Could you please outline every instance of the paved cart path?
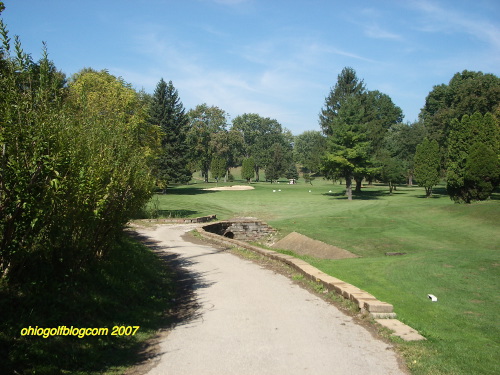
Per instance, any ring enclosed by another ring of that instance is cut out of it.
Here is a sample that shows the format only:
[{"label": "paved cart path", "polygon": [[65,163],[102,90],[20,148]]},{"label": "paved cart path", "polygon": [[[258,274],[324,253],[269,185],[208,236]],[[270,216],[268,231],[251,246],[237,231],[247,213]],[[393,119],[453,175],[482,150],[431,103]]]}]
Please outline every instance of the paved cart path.
[{"label": "paved cart path", "polygon": [[319,375],[324,374],[369,374],[384,375],[405,373],[398,366],[397,356],[388,344],[376,339],[364,328],[333,306],[296,285],[288,278],[256,264],[210,246],[186,242],[181,236],[195,227],[191,225],[159,225],[151,228],[140,228],[136,231],[154,241],[165,251],[178,254],[188,271],[196,276],[195,293],[200,308],[191,320],[177,325],[159,344],[160,355],[150,365],[147,374],[189,375],[264,374],[282,375],[307,374]]}]

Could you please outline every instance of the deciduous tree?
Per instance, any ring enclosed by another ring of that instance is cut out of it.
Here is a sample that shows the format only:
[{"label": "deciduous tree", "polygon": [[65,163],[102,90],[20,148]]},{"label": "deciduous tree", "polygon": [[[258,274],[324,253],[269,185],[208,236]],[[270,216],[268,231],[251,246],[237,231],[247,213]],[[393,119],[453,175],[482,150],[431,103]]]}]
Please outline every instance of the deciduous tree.
[{"label": "deciduous tree", "polygon": [[291,134],[288,130],[282,128],[281,124],[277,120],[263,117],[257,114],[243,114],[233,119],[232,130],[236,130],[242,134],[244,141],[244,152],[246,157],[253,157],[255,162],[255,167],[256,181],[259,181],[259,172],[260,168],[265,168],[271,162],[272,156],[272,148],[274,144],[279,144],[282,148],[283,156],[289,158],[291,155],[292,149],[291,144],[293,140]]},{"label": "deciduous tree", "polygon": [[427,97],[423,108],[420,115],[428,131],[430,139],[437,139],[444,156],[446,154],[448,139],[452,128],[451,123],[454,119],[461,120],[464,115],[472,116],[476,112],[483,115],[488,112],[493,113],[500,102],[500,78],[492,74],[485,74],[482,72],[469,71],[465,70],[460,73],[456,73],[448,83],[435,86]]},{"label": "deciduous tree", "polygon": [[327,138],[318,131],[306,131],[294,138],[294,145],[293,149],[294,155],[294,160],[302,166],[306,173],[317,173],[320,171],[322,158],[327,148]]},{"label": "deciduous tree", "polygon": [[215,134],[226,131],[228,116],[225,111],[215,106],[209,106],[206,104],[201,104],[192,109],[188,112],[189,122],[188,142],[193,156],[194,164],[201,171],[206,183],[208,180],[208,173],[214,150],[213,146],[211,142]]}]

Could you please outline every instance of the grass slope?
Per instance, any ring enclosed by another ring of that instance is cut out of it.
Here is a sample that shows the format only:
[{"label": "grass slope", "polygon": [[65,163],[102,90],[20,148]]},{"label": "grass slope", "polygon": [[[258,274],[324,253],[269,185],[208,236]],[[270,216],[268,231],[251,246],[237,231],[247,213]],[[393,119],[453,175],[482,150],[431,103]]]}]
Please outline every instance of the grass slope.
[{"label": "grass slope", "polygon": [[[166,215],[184,210],[192,217],[213,214],[222,219],[238,216],[254,216],[266,221],[283,235],[295,231],[316,239],[344,248],[363,257],[357,259],[333,260],[306,259],[312,264],[325,272],[355,285],[394,305],[400,319],[421,332],[428,340],[422,343],[404,343],[401,347],[414,374],[496,374],[500,353],[499,302],[500,236],[498,221],[500,214],[500,202],[498,193],[490,201],[468,205],[454,204],[447,196],[443,187],[438,188],[433,198],[424,199],[424,189],[401,187],[390,197],[386,186],[367,187],[349,203],[343,194],[343,187],[318,180],[312,185],[300,184],[294,185],[261,183],[253,184],[256,190],[209,192],[201,189],[215,184],[197,184],[169,189],[167,194],[154,199],[152,205]],[[429,293],[438,296],[438,302],[432,303],[426,298]],[[405,252],[404,256],[385,256],[385,252]]]}]

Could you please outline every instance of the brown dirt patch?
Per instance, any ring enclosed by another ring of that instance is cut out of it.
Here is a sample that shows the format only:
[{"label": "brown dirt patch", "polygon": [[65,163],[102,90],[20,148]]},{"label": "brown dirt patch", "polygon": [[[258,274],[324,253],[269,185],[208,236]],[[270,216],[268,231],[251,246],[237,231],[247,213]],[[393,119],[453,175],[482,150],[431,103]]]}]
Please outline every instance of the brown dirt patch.
[{"label": "brown dirt patch", "polygon": [[344,249],[324,243],[320,241],[312,239],[306,236],[296,232],[293,232],[288,235],[271,246],[277,249],[290,250],[300,255],[306,255],[322,259],[337,259],[354,258],[359,257],[354,254]]}]

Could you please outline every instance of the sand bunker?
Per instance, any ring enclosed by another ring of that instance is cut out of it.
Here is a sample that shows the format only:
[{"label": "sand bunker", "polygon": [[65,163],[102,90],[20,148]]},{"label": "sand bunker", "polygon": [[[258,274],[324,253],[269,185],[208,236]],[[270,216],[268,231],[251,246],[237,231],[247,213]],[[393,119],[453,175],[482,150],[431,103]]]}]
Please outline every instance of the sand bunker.
[{"label": "sand bunker", "polygon": [[354,258],[358,256],[348,251],[308,237],[296,232],[292,232],[281,240],[275,243],[272,247],[277,249],[290,250],[301,255],[306,255],[322,259],[337,259]]},{"label": "sand bunker", "polygon": [[232,186],[217,187],[202,189],[204,190],[208,190],[227,191],[235,191],[248,190],[252,190],[255,188],[254,187],[247,185],[236,185]]}]

